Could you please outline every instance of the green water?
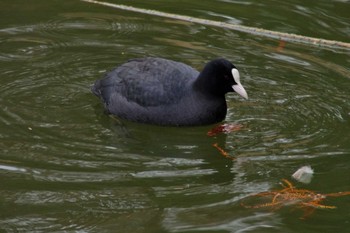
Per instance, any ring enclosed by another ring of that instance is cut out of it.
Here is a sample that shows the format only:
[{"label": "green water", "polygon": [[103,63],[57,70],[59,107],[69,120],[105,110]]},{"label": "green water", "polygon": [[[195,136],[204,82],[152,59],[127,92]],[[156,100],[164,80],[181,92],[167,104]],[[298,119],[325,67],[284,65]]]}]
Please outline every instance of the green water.
[{"label": "green water", "polygon": [[[319,193],[333,193],[350,190],[350,50],[326,49],[298,44],[287,43],[281,47],[279,41],[223,29],[118,10],[77,1],[35,1],[1,0],[0,6],[0,232],[270,232],[350,232],[350,196],[326,198],[322,204],[338,206],[336,209],[316,209],[314,213],[303,219],[304,211],[296,204],[275,209],[263,208],[251,209],[241,206],[242,201],[250,199],[249,195],[281,188],[280,179],[289,178],[300,166],[309,165],[316,171],[310,184],[293,183],[299,188],[314,190]],[[211,137],[206,134],[214,125],[192,128],[159,127],[121,121],[105,115],[100,101],[88,91],[91,84],[109,70],[131,57],[157,56],[184,62],[200,70],[209,59],[224,57],[233,62],[240,70],[242,82],[251,98],[247,101],[234,94],[227,95],[229,109],[225,123],[242,125],[241,130]],[[328,39],[350,42],[350,1],[241,1],[237,0],[147,1],[113,1],[113,2],[167,12]],[[218,143],[235,161],[223,157],[212,143]],[[257,199],[257,203],[267,203],[268,199]]]}]

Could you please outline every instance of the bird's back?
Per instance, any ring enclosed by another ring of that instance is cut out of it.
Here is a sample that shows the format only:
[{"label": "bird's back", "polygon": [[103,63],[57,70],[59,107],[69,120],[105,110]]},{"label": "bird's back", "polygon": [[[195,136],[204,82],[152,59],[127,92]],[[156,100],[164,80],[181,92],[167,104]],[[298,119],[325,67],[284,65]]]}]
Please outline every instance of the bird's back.
[{"label": "bird's back", "polygon": [[101,98],[102,98],[109,111],[113,113],[113,108],[117,107],[120,104],[132,104],[144,107],[151,107],[175,104],[185,95],[187,90],[199,74],[196,70],[182,63],[159,58],[141,58],[130,60],[106,74],[104,78],[96,81],[92,89],[95,94]]}]

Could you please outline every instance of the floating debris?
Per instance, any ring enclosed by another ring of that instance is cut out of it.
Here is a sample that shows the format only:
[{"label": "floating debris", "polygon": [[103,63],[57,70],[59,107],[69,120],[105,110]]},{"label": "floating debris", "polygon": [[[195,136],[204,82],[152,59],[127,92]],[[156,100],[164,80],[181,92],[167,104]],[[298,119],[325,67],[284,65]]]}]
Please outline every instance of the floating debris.
[{"label": "floating debris", "polygon": [[313,170],[310,166],[304,166],[300,168],[291,176],[298,181],[306,184],[310,183],[313,176],[314,171]]}]

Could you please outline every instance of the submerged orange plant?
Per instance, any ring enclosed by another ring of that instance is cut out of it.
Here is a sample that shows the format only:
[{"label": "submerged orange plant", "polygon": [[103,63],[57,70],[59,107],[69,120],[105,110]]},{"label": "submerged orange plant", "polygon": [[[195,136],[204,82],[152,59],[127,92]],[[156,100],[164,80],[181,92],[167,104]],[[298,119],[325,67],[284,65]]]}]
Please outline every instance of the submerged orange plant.
[{"label": "submerged orange plant", "polygon": [[243,129],[243,125],[239,124],[230,124],[226,123],[228,124],[221,124],[216,126],[207,132],[207,135],[211,137],[213,136],[217,136],[218,134],[225,133],[229,133],[237,131],[241,131],[239,130]]},{"label": "submerged orange plant", "polygon": [[268,207],[279,208],[283,206],[290,205],[294,205],[301,208],[305,211],[303,218],[313,213],[315,209],[335,209],[336,206],[329,205],[325,205],[321,203],[328,197],[337,197],[341,196],[350,195],[350,191],[334,193],[324,194],[317,193],[313,191],[305,189],[297,189],[291,182],[286,179],[282,179],[282,184],[283,188],[280,190],[263,192],[255,194],[250,197],[266,197],[271,198],[269,202],[253,205],[248,205],[242,202],[241,205],[247,208],[264,208]]},{"label": "submerged orange plant", "polygon": [[227,152],[218,145],[218,143],[214,143],[213,146],[214,147],[220,152],[220,154],[226,158],[233,160],[236,158],[230,156]]}]

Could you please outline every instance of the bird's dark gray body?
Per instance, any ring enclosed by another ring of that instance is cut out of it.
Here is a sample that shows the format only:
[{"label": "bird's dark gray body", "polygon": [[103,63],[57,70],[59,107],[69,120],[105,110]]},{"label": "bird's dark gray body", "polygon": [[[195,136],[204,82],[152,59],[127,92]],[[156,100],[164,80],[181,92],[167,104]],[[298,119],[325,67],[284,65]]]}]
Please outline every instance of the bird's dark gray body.
[{"label": "bird's dark gray body", "polygon": [[109,113],[128,120],[144,123],[163,125],[184,126],[188,126],[212,124],[222,121],[226,117],[227,108],[225,94],[229,92],[235,92],[247,99],[248,95],[240,82],[240,76],[238,71],[232,63],[223,58],[215,59],[207,63],[200,73],[189,66],[182,63],[164,59],[148,57],[130,60],[106,74],[104,78],[96,81],[92,88],[93,93],[102,99],[106,109]]}]

